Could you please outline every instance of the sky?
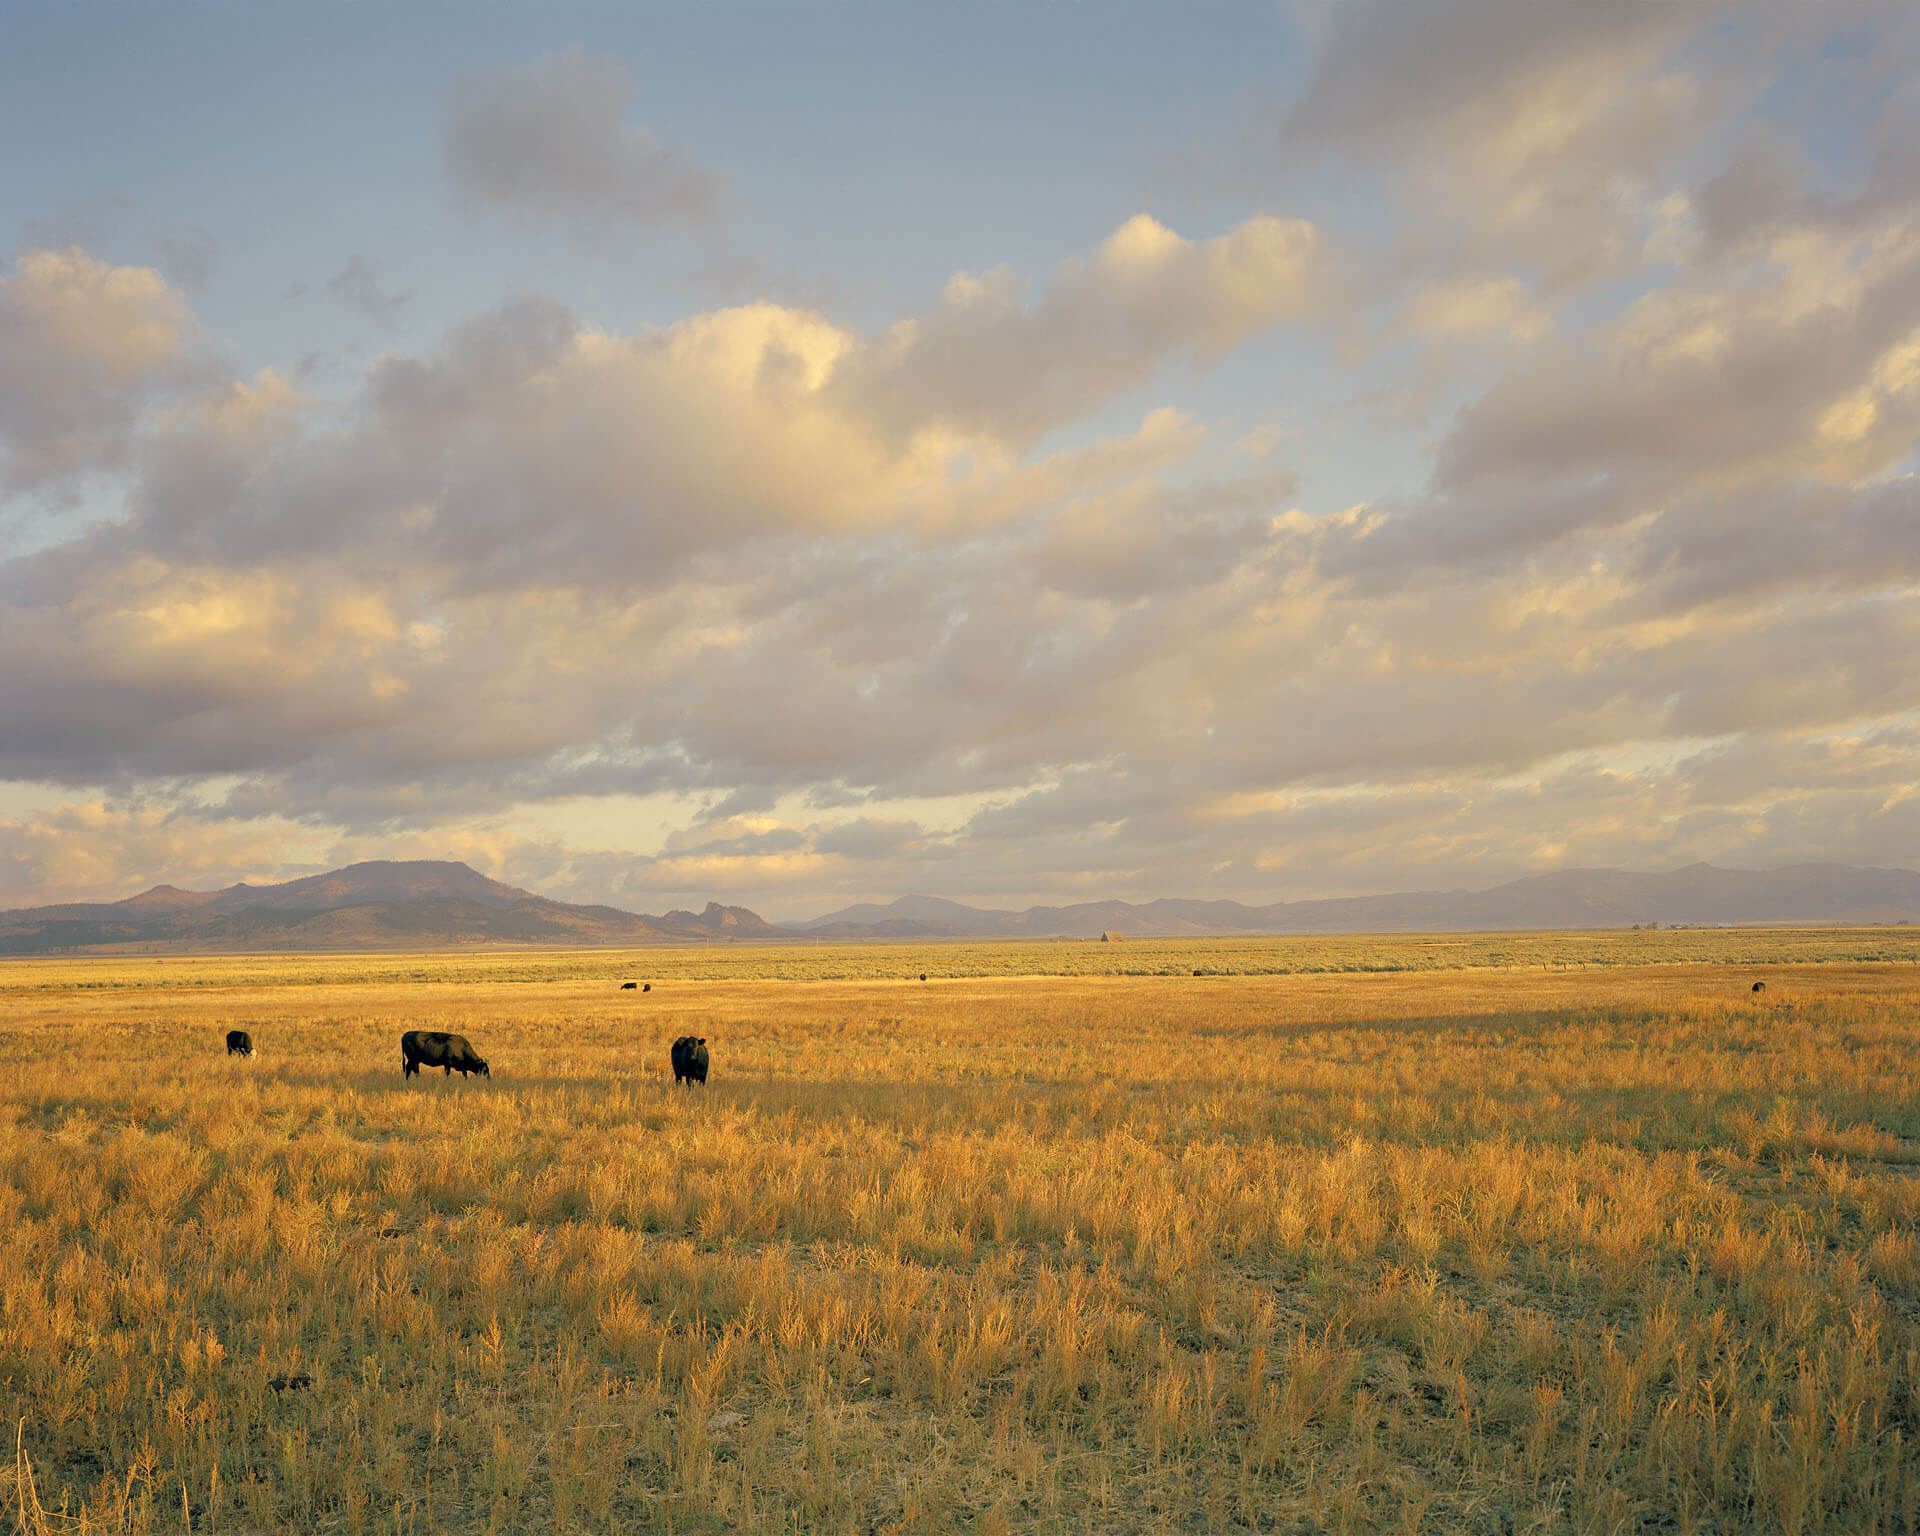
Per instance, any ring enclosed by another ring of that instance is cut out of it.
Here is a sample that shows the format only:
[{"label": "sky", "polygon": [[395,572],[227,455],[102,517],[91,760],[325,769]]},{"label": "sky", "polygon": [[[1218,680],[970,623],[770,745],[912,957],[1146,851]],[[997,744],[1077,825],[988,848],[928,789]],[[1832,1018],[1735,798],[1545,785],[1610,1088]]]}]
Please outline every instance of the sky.
[{"label": "sky", "polygon": [[709,1],[701,4],[0,4],[0,906],[120,898],[150,887],[288,879],[365,858],[451,858],[544,894],[653,912],[723,900],[780,920],[917,891],[985,904],[1188,896],[1261,901],[1491,884],[1563,867],[1920,862],[1920,8],[1894,0]]}]

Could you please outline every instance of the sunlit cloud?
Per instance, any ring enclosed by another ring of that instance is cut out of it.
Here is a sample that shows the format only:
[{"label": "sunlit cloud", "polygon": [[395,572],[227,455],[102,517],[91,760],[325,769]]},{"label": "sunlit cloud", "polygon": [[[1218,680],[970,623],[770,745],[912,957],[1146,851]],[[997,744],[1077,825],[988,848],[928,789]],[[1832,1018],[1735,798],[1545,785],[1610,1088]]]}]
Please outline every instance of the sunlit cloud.
[{"label": "sunlit cloud", "polygon": [[[354,857],[457,856],[508,882],[646,911],[722,898],[787,916],[917,888],[1005,903],[1084,895],[1294,897],[1478,883],[1570,864],[1920,860],[1920,788],[1910,767],[1920,696],[1920,212],[1920,102],[1851,88],[1861,36],[1920,64],[1916,30],[1869,4],[1819,23],[1798,7],[1473,3],[1441,9],[1365,0],[1329,10],[1293,96],[1230,147],[1261,162],[1257,198],[1208,222],[1127,206],[1025,271],[970,250],[892,313],[766,297],[636,319],[592,284],[522,284],[409,332],[436,295],[380,276],[418,268],[354,246],[306,267],[392,344],[327,378],[217,338],[211,310],[155,266],[71,243],[23,245],[0,271],[0,474],[10,518],[85,496],[102,508],[0,565],[0,779],[33,791],[0,807],[5,898],[47,900],[306,872]],[[575,49],[472,72],[449,85],[439,122],[451,198],[568,250],[651,229],[711,230],[744,183],[639,124],[640,81],[621,61]],[[1827,137],[1799,146],[1777,113],[1814,114]]]}]

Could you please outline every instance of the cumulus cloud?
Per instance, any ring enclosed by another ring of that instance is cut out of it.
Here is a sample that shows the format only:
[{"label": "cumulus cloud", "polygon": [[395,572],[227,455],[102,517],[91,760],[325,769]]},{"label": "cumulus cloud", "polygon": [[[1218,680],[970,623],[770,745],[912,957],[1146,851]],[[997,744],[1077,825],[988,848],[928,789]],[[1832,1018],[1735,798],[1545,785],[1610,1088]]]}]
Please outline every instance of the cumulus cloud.
[{"label": "cumulus cloud", "polygon": [[[134,539],[157,554],[230,562],[356,551],[433,565],[457,585],[478,591],[543,579],[637,588],[668,585],[697,557],[764,539],[840,535],[916,523],[969,523],[1019,515],[1079,479],[1105,474],[1099,452],[1022,465],[1033,442],[1137,386],[1178,357],[1214,358],[1285,319],[1299,318],[1323,278],[1312,228],[1257,217],[1210,241],[1190,242],[1148,219],[1130,220],[1090,260],[1066,262],[1031,303],[1010,277],[956,278],[931,314],[866,338],[816,312],[764,302],[696,314],[660,330],[625,336],[591,328],[557,305],[527,300],[464,323],[432,355],[382,359],[348,413],[287,433],[203,409],[155,451],[158,468],[136,488]],[[1154,418],[1153,439],[1102,450],[1106,459],[1180,451],[1167,418]]]},{"label": "cumulus cloud", "polygon": [[[380,785],[433,778],[443,808],[513,786],[529,794],[809,782],[965,775],[957,727],[991,737],[997,672],[1021,646],[1034,653],[1033,709],[1045,709],[1042,676],[1094,661],[1087,640],[1048,628],[1077,610],[1096,631],[1108,606],[1221,583],[1264,546],[1289,474],[1277,467],[1184,488],[1164,478],[1202,453],[1206,434],[1174,412],[1151,412],[1137,431],[1026,462],[990,435],[959,436],[931,402],[910,434],[875,422],[862,355],[876,345],[812,313],[765,305],[711,313],[638,338],[591,331],[557,308],[529,303],[463,325],[431,356],[382,360],[346,412],[317,404],[274,371],[177,394],[143,441],[128,521],[0,570],[0,637],[22,665],[0,681],[0,701],[13,721],[0,772],[80,783],[223,772],[254,776],[260,798],[372,820],[410,815]],[[1155,318],[1152,347],[1227,344],[1210,300],[1186,331]],[[896,697],[916,699],[919,732],[874,729]],[[949,572],[936,541],[998,535]],[[1107,293],[1100,326],[1131,327],[1128,295]],[[1005,590],[1000,565],[1016,550],[1032,576]],[[1024,771],[1004,747],[984,758],[998,778]],[[945,720],[924,699],[979,697]],[[1160,645],[1165,635],[1136,619],[1131,648]],[[1218,259],[1189,263],[1194,283],[1218,282]],[[1164,260],[1205,250],[1166,234]],[[1165,299],[1164,274],[1144,287],[1148,310]],[[858,767],[846,749],[863,740],[880,755]],[[816,678],[794,676],[801,657],[824,663]],[[1260,325],[1268,312],[1256,304],[1233,324]],[[937,738],[948,761],[915,761]],[[1032,346],[1017,326],[1001,342]]]},{"label": "cumulus cloud", "polygon": [[628,120],[637,92],[631,72],[617,59],[594,55],[577,46],[515,68],[484,70],[462,77],[454,87],[446,115],[444,145],[446,167],[458,194],[475,205],[518,215],[554,219],[601,238],[623,229],[645,229],[674,224],[704,226],[717,219],[724,201],[724,181]]},{"label": "cumulus cloud", "polygon": [[1281,141],[1292,156],[1329,154],[1383,168],[1415,219],[1404,231],[1400,260],[1416,265],[1442,258],[1520,262],[1541,281],[1557,288],[1615,274],[1630,265],[1653,225],[1669,175],[1718,121],[1745,80],[1723,56],[1705,71],[1691,54],[1716,53],[1716,31],[1735,9],[1724,0],[1628,0],[1603,6],[1576,0],[1452,0],[1445,4],[1410,4],[1403,0],[1354,0],[1335,9],[1312,74],[1280,123]]},{"label": "cumulus cloud", "polygon": [[134,423],[157,390],[181,380],[198,328],[184,296],[151,268],[111,266],[78,247],[26,250],[0,280],[0,487],[18,491],[86,471],[123,465]]},{"label": "cumulus cloud", "polygon": [[[0,568],[0,777],[56,784],[105,820],[49,811],[0,842],[99,850],[100,870],[42,862],[16,889],[110,889],[116,839],[132,865],[175,857],[179,837],[250,828],[282,868],[347,854],[458,848],[506,879],[650,910],[719,895],[783,912],[916,888],[987,899],[1184,893],[1266,898],[1491,881],[1562,864],[1920,858],[1920,674],[1902,663],[1920,641],[1920,177],[1890,124],[1909,110],[1889,86],[1843,169],[1751,129],[1772,43],[1802,47],[1802,21],[1704,4],[1388,7],[1364,0],[1331,11],[1320,57],[1289,121],[1297,153],[1383,172],[1376,240],[1282,208],[1188,235],[1141,214],[1033,282],[1005,270],[962,273],[896,325],[862,331],[822,307],[756,301],[625,334],[539,298],[471,316],[425,351],[382,356],[338,399],[307,394],[292,371],[196,373],[194,317],[164,279],[71,250],[28,254],[0,290],[0,321],[64,382],[39,402],[0,350],[1,423],[15,485],[121,465],[121,518]],[[480,201],[601,229],[685,219],[668,153],[630,127],[626,77],[578,53],[462,85],[453,118],[532,112],[528,158]],[[1353,439],[1357,401],[1410,380],[1446,414],[1346,455],[1337,501],[1315,475],[1321,426]],[[1335,343],[1263,385],[1278,346],[1235,368],[1264,437],[1192,407],[1185,383],[1265,335]],[[587,143],[546,204],[541,154]]]},{"label": "cumulus cloud", "polygon": [[1169,359],[1189,355],[1212,361],[1256,333],[1304,314],[1334,288],[1330,266],[1317,231],[1309,222],[1258,216],[1211,240],[1191,243],[1143,213],[1125,222],[1088,260],[1065,263],[1036,303],[1027,303],[1025,284],[1006,269],[954,277],[934,312],[899,324],[852,360],[846,387],[868,410],[904,431],[932,422],[1024,444],[1147,378]]},{"label": "cumulus cloud", "polygon": [[[1766,243],[1731,262],[1712,261],[1646,294],[1579,337],[1550,336],[1462,411],[1438,445],[1426,494],[1378,508],[1378,517],[1331,532],[1323,557],[1326,570],[1395,581],[1432,566],[1514,561],[1546,543],[1652,516],[1664,519],[1656,541],[1674,553],[1698,544],[1675,527],[1696,518],[1724,531],[1736,522],[1761,523],[1782,485],[1858,486],[1898,469],[1920,437],[1920,199],[1862,230],[1848,218],[1779,226]],[[1789,520],[1768,542],[1798,543]]]}]

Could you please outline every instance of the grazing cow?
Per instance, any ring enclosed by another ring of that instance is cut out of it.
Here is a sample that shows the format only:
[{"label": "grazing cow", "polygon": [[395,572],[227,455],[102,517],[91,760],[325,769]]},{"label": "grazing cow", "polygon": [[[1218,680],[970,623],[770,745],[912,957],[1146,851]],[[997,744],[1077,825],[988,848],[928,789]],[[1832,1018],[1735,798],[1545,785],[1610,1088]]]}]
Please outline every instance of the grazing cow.
[{"label": "grazing cow", "polygon": [[644,992],[651,992],[651,983],[647,983],[642,986],[641,990]]},{"label": "grazing cow", "polygon": [[1766,990],[1766,985],[1764,981],[1757,981],[1753,983],[1751,990],[1756,993]]},{"label": "grazing cow", "polygon": [[622,984],[621,990],[636,990],[638,986],[637,982],[629,981]]},{"label": "grazing cow", "polygon": [[704,1085],[708,1075],[709,1057],[704,1037],[683,1036],[675,1040],[671,1048],[671,1058],[676,1084],[696,1082]]},{"label": "grazing cow", "polygon": [[928,978],[926,973],[921,973],[919,978],[921,982],[926,982]]},{"label": "grazing cow", "polygon": [[403,1077],[417,1075],[421,1067],[443,1066],[445,1076],[458,1069],[465,1076],[472,1072],[490,1077],[489,1063],[478,1056],[464,1036],[436,1031],[409,1031],[402,1035]]},{"label": "grazing cow", "polygon": [[253,1047],[249,1033],[242,1030],[232,1030],[226,1033],[226,1044],[227,1054],[248,1057],[252,1055]]}]

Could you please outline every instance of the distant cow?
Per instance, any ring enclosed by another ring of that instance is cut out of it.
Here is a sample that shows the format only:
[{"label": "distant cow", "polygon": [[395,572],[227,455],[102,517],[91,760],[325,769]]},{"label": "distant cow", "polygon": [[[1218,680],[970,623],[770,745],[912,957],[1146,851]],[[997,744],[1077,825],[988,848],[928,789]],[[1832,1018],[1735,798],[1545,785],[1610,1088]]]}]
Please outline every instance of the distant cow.
[{"label": "distant cow", "polygon": [[641,990],[644,992],[651,992],[651,983],[647,983],[642,986]]},{"label": "distant cow", "polygon": [[489,1063],[478,1056],[465,1036],[435,1031],[409,1031],[402,1035],[403,1077],[417,1075],[421,1067],[442,1066],[444,1076],[457,1069],[465,1076],[473,1072],[490,1077]]},{"label": "distant cow", "polygon": [[629,981],[622,984],[621,990],[636,990],[639,984],[633,981]]},{"label": "distant cow", "polygon": [[921,973],[919,978],[921,982],[926,982],[928,978],[926,973]]},{"label": "distant cow", "polygon": [[1763,981],[1757,981],[1753,983],[1751,990],[1756,993],[1766,990],[1766,983]]},{"label": "distant cow", "polygon": [[705,1037],[683,1036],[675,1040],[671,1048],[671,1058],[676,1084],[692,1082],[704,1084],[708,1076],[709,1057]]},{"label": "distant cow", "polygon": [[248,1057],[252,1055],[253,1047],[249,1033],[242,1030],[232,1030],[226,1033],[226,1044],[227,1054]]}]

